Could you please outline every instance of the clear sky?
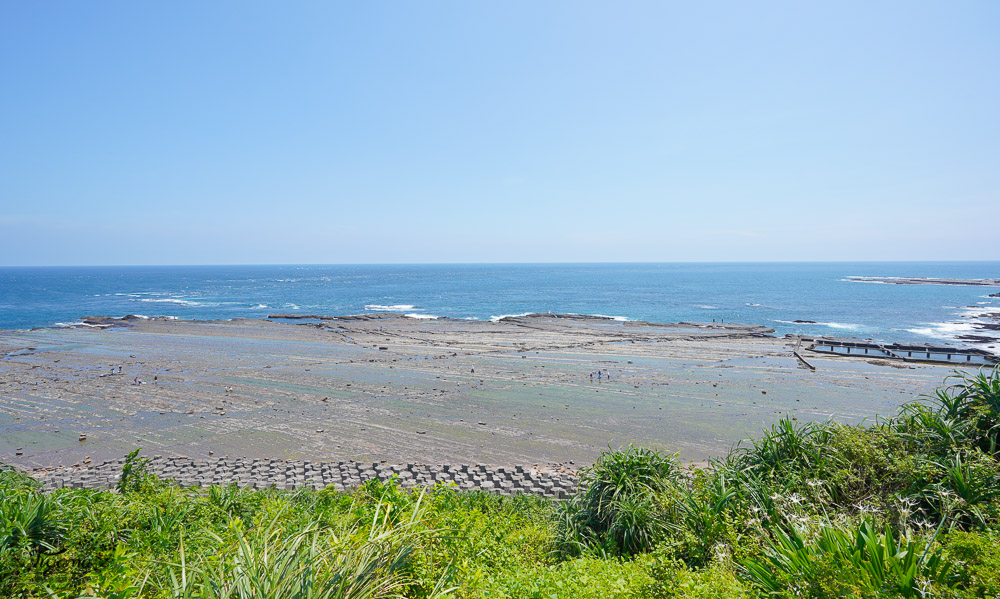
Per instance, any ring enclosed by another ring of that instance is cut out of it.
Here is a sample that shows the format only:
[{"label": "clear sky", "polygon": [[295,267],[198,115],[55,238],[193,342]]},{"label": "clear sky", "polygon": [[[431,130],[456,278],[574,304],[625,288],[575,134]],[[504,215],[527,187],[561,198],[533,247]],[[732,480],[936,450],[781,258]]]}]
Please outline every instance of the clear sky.
[{"label": "clear sky", "polygon": [[0,2],[0,265],[452,262],[1000,259],[1000,1],[683,2],[240,2]]}]

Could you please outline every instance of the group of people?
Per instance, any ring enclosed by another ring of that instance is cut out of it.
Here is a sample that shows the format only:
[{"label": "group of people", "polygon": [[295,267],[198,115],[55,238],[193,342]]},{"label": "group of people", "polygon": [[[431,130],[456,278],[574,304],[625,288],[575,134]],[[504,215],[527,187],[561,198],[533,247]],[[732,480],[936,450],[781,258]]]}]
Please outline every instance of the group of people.
[{"label": "group of people", "polygon": [[[602,379],[610,380],[610,371],[598,370],[596,373],[597,381],[600,383]],[[595,373],[591,371],[590,375],[590,381],[593,382],[595,377]]]},{"label": "group of people", "polygon": [[[121,375],[123,366],[119,365],[117,367],[111,366],[110,373],[112,376],[116,374]],[[140,385],[145,383],[140,380],[138,376],[134,376],[132,385]],[[153,385],[158,384],[158,376],[154,375],[153,380]]]}]

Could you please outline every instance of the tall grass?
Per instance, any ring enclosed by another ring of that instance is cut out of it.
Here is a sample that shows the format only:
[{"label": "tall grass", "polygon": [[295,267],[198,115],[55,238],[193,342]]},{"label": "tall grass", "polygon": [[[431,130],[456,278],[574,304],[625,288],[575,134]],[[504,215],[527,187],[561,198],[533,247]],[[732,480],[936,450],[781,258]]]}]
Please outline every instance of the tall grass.
[{"label": "tall grass", "polygon": [[[170,568],[171,596],[180,599],[368,599],[399,596],[416,581],[407,575],[407,568],[421,536],[432,535],[434,531],[418,528],[424,512],[419,503],[407,521],[395,523],[383,505],[377,509],[369,525],[338,532],[312,522],[294,531],[285,530],[278,516],[263,528],[245,531],[238,525],[234,525],[235,543],[218,555],[204,556],[193,562],[188,562],[183,541],[179,549],[180,562]],[[442,577],[426,597],[441,597],[455,590],[445,586],[446,577]]]}]

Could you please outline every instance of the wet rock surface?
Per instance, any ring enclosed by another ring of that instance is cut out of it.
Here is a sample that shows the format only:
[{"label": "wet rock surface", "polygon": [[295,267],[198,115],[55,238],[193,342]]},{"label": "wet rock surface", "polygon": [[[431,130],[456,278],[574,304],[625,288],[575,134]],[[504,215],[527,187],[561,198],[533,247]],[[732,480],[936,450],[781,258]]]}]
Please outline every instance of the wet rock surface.
[{"label": "wet rock surface", "polygon": [[950,371],[946,366],[902,371],[838,359],[808,358],[816,371],[804,369],[793,355],[795,341],[771,337],[768,327],[731,323],[645,323],[604,318],[536,314],[507,318],[502,322],[413,319],[395,315],[372,318],[337,317],[316,321],[179,321],[149,318],[94,320],[116,326],[0,332],[0,460],[24,468],[63,467],[90,458],[96,465],[137,447],[150,454],[204,458],[216,456],[340,462],[534,464],[590,463],[605,450],[635,443],[697,461],[723,454],[737,441],[760,431],[791,410],[801,420],[856,422],[896,411],[899,403],[935,388]]}]

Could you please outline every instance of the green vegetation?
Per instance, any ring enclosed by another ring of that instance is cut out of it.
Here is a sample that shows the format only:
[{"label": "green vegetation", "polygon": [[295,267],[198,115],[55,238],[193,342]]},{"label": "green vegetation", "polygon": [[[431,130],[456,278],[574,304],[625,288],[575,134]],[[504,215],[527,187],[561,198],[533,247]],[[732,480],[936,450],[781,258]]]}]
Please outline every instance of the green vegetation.
[{"label": "green vegetation", "polygon": [[136,452],[129,456],[117,491],[62,490],[43,496],[34,480],[9,470],[0,471],[0,597],[227,598],[510,597],[546,599],[566,597],[741,598],[774,597],[1000,597],[1000,371],[957,375],[935,395],[906,404],[895,418],[861,426],[801,423],[790,416],[706,468],[686,472],[674,457],[636,447],[608,452],[582,474],[578,496],[559,502],[524,496],[510,498],[440,487],[412,492],[391,483],[368,482],[355,492],[248,490],[231,486],[184,490],[151,476]]}]

